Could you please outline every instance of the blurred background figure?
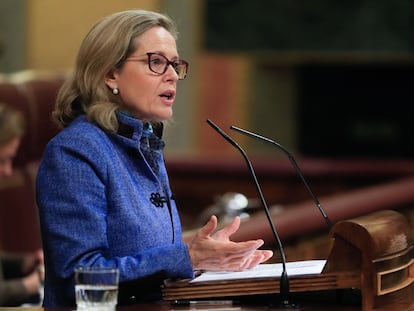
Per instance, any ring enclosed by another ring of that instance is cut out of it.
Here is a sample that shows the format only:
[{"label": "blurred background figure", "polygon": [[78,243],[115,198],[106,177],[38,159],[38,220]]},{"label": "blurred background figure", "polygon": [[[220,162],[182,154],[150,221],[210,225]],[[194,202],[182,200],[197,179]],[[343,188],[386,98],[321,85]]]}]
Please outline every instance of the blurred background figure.
[{"label": "blurred background figure", "polygon": [[[44,278],[43,273],[43,254],[42,250],[38,250],[32,253],[18,254],[5,253],[0,250],[0,306],[18,306],[27,303],[33,303],[40,302],[40,296],[39,295]],[[24,133],[24,120],[22,114],[4,104],[0,104],[0,179],[7,178],[13,174],[13,161],[21,142],[22,137]]]},{"label": "blurred background figure", "polygon": [[24,121],[23,117],[21,113],[10,108],[5,104],[0,103],[0,179],[7,177],[11,175],[13,171],[12,166],[13,158],[15,157],[21,142],[22,137],[24,133]]}]

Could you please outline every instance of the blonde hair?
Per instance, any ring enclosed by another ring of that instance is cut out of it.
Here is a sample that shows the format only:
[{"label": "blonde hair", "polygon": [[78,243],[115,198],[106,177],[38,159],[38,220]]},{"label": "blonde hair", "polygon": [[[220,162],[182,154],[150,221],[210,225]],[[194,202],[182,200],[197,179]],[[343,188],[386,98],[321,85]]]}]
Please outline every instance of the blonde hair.
[{"label": "blonde hair", "polygon": [[115,113],[119,106],[118,99],[104,82],[105,76],[112,70],[121,68],[126,58],[138,48],[139,38],[145,31],[156,26],[161,26],[171,33],[176,40],[177,32],[175,25],[170,18],[165,15],[151,11],[139,10],[128,10],[113,14],[104,18],[94,25],[82,42],[78,53],[74,71],[59,91],[54,111],[52,113],[53,118],[60,127],[67,127],[78,115],[85,114],[88,120],[97,124],[105,131],[116,132],[118,128],[118,123]]},{"label": "blonde hair", "polygon": [[14,138],[20,138],[23,136],[25,129],[24,118],[21,112],[18,111],[5,104],[0,103],[0,146],[4,145]]}]

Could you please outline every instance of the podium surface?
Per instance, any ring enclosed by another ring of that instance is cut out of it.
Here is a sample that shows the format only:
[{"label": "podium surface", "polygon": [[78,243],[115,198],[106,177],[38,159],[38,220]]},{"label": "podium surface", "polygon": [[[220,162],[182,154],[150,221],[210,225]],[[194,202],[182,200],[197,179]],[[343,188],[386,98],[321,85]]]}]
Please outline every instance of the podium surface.
[{"label": "podium surface", "polygon": [[[361,293],[359,310],[414,310],[414,254],[409,225],[404,216],[394,210],[383,210],[360,217],[339,222],[334,225],[331,230],[333,245],[323,270],[320,274],[298,276],[290,277],[290,294],[310,292],[316,296],[323,292],[351,289],[358,289]],[[273,278],[256,278],[239,280],[235,279],[196,283],[185,280],[174,282],[167,282],[163,290],[164,297],[166,301],[185,299],[202,299],[239,296],[279,294],[279,277]]]}]

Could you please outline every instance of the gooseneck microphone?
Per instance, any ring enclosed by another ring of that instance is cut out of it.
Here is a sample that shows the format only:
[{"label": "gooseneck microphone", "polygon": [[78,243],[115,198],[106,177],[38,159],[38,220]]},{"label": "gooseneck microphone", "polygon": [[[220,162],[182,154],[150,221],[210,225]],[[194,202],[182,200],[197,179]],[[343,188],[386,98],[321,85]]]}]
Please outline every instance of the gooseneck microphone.
[{"label": "gooseneck microphone", "polygon": [[330,229],[332,227],[332,223],[313,191],[311,190],[310,186],[305,179],[295,159],[291,153],[285,147],[278,143],[266,137],[260,135],[240,128],[232,125],[230,129],[234,130],[246,135],[257,139],[271,144],[277,147],[285,153],[288,157],[290,161],[306,188],[308,192],[311,196],[317,207],[321,213],[327,224]]},{"label": "gooseneck microphone", "polygon": [[296,305],[289,303],[289,279],[286,267],[286,258],[282,243],[280,238],[276,230],[269,212],[268,206],[265,200],[259,183],[253,167],[251,162],[248,157],[246,153],[233,139],[222,130],[213,122],[209,119],[207,119],[207,123],[216,131],[226,140],[232,145],[238,149],[244,158],[247,165],[252,176],[258,193],[270,226],[275,239],[277,243],[281,258],[282,266],[282,272],[280,280],[280,291],[279,289],[281,300],[279,307],[288,308],[294,308]]}]

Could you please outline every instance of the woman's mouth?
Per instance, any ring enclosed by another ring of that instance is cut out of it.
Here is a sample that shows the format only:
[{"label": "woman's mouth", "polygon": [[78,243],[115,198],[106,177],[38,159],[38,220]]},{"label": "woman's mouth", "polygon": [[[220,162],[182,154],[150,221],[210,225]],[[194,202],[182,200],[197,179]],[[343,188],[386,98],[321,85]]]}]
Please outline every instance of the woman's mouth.
[{"label": "woman's mouth", "polygon": [[167,91],[163,93],[159,96],[166,99],[169,101],[173,101],[175,97],[175,92],[173,91]]}]

